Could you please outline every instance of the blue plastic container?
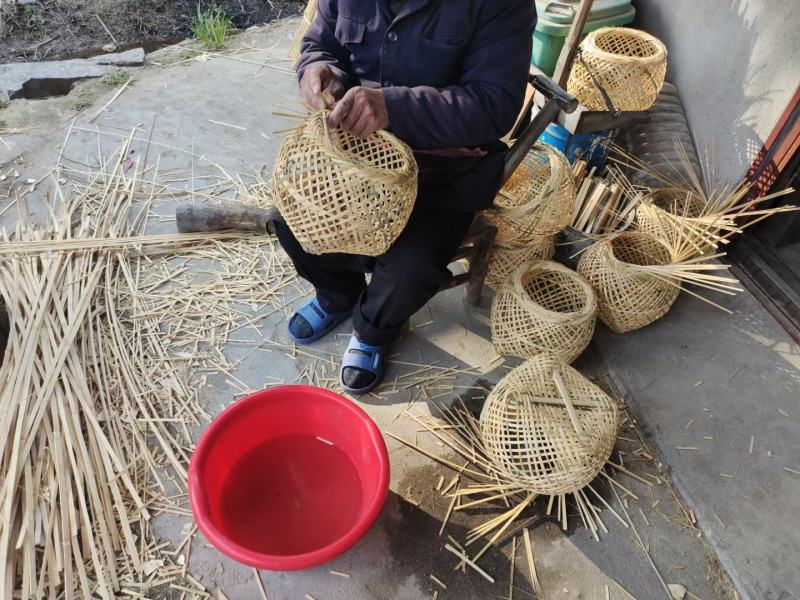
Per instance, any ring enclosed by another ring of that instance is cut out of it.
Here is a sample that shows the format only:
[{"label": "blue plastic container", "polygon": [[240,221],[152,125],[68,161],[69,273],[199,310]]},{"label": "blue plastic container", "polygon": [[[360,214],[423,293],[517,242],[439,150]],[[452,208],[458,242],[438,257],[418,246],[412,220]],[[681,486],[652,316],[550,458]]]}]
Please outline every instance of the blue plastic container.
[{"label": "blue plastic container", "polygon": [[557,123],[551,123],[541,135],[538,140],[544,142],[556,148],[566,155],[570,163],[580,159],[585,161],[591,166],[599,168],[604,165],[608,150],[608,142],[612,135],[613,130],[608,130],[577,134],[572,134]]}]

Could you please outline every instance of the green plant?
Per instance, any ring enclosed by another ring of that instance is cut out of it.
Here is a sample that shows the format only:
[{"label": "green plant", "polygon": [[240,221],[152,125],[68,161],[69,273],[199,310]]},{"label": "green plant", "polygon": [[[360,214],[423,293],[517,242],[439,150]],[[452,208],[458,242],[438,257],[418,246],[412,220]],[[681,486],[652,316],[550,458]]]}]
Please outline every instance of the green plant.
[{"label": "green plant", "polygon": [[117,87],[124,85],[131,79],[130,73],[120,68],[113,68],[102,77],[102,82],[108,86]]},{"label": "green plant", "polygon": [[76,99],[72,105],[73,109],[79,112],[84,110],[92,106],[93,102],[87,99]]},{"label": "green plant", "polygon": [[222,7],[216,5],[207,7],[203,9],[198,5],[197,14],[190,27],[193,35],[204,43],[209,49],[214,50],[222,48],[226,43],[230,30],[233,29],[233,24]]},{"label": "green plant", "polygon": [[39,29],[44,23],[43,9],[39,4],[33,3],[35,4],[27,4],[23,5],[18,13],[16,20],[17,27],[23,31],[33,31]]}]

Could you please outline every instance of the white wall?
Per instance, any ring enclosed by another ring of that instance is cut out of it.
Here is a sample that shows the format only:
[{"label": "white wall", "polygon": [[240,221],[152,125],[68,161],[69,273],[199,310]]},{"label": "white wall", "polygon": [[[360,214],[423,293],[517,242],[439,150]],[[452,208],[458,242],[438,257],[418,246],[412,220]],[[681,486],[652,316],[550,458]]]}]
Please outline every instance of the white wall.
[{"label": "white wall", "polygon": [[635,0],[637,19],[635,26],[646,30],[660,38],[667,46],[669,58],[668,80],[677,85],[700,153],[707,147],[710,157],[713,151],[716,177],[724,181],[738,180],[744,175],[800,84],[800,0]]}]

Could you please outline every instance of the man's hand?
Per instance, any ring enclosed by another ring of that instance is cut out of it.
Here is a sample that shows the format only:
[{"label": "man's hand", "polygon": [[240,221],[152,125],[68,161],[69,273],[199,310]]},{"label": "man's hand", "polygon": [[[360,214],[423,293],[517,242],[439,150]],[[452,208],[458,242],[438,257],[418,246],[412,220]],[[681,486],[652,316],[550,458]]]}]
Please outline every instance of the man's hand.
[{"label": "man's hand", "polygon": [[382,90],[362,87],[354,87],[349,90],[335,105],[328,119],[330,126],[339,126],[343,129],[350,132],[359,137],[365,139],[372,135],[375,131],[388,128],[389,124],[388,112]]},{"label": "man's hand", "polygon": [[303,100],[313,108],[319,110],[332,107],[337,100],[343,96],[345,90],[343,85],[336,76],[334,72],[327,63],[312,64],[304,70],[300,85],[300,93]]}]

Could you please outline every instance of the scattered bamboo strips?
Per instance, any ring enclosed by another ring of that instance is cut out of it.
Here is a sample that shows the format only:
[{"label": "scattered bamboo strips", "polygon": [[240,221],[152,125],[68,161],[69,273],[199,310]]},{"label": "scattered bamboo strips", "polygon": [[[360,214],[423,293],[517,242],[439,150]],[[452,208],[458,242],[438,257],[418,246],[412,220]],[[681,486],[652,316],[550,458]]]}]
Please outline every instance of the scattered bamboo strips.
[{"label": "scattered bamboo strips", "polygon": [[[130,139],[108,160],[101,160],[99,169],[62,186],[61,171],[54,175],[49,221],[41,227],[28,222],[23,209],[11,241],[4,233],[0,243],[0,293],[10,318],[9,348],[1,369],[0,462],[0,558],[6,567],[0,582],[0,597],[47,598],[136,597],[161,584],[200,598],[209,595],[186,571],[192,532],[177,549],[187,548],[179,564],[150,533],[150,517],[167,511],[186,516],[186,475],[192,444],[189,428],[209,418],[199,403],[198,391],[209,372],[230,372],[231,366],[220,350],[230,331],[252,323],[241,310],[242,303],[257,307],[295,279],[289,268],[264,252],[266,241],[239,239],[227,243],[190,236],[141,236],[157,186],[143,182],[143,165],[125,165]],[[201,282],[183,281],[188,261],[203,260],[212,275]],[[221,259],[216,280],[212,268],[215,258]],[[183,266],[174,259],[183,254]]]},{"label": "scattered bamboo strips", "polygon": [[[615,403],[598,389],[563,362],[550,357],[543,359],[541,374],[560,372],[558,380],[568,393],[566,400],[559,392],[554,377],[531,393],[525,392],[533,384],[526,376],[536,361],[529,361],[502,380],[487,400],[480,422],[459,399],[453,407],[432,403],[445,425],[439,419],[405,412],[405,416],[421,426],[449,453],[454,452],[468,462],[462,466],[439,456],[389,432],[389,436],[452,469],[468,482],[450,492],[451,500],[441,532],[453,512],[476,508],[500,508],[498,514],[468,531],[464,550],[485,536],[487,542],[472,555],[450,548],[465,564],[475,568],[479,559],[494,545],[517,534],[536,517],[521,517],[539,494],[552,496],[547,508],[548,515],[556,499],[559,521],[567,528],[567,497],[572,495],[582,521],[597,539],[598,530],[607,531],[597,507],[582,490],[602,469],[614,444],[619,423],[619,413]],[[499,412],[495,409],[504,403],[507,407],[518,406],[517,412]],[[534,445],[526,445],[527,441],[537,445],[543,454],[536,460]],[[590,487],[605,507],[609,505]],[[574,413],[570,418],[565,401]],[[573,419],[581,423],[576,429]],[[502,431],[503,437],[494,434]]]}]

